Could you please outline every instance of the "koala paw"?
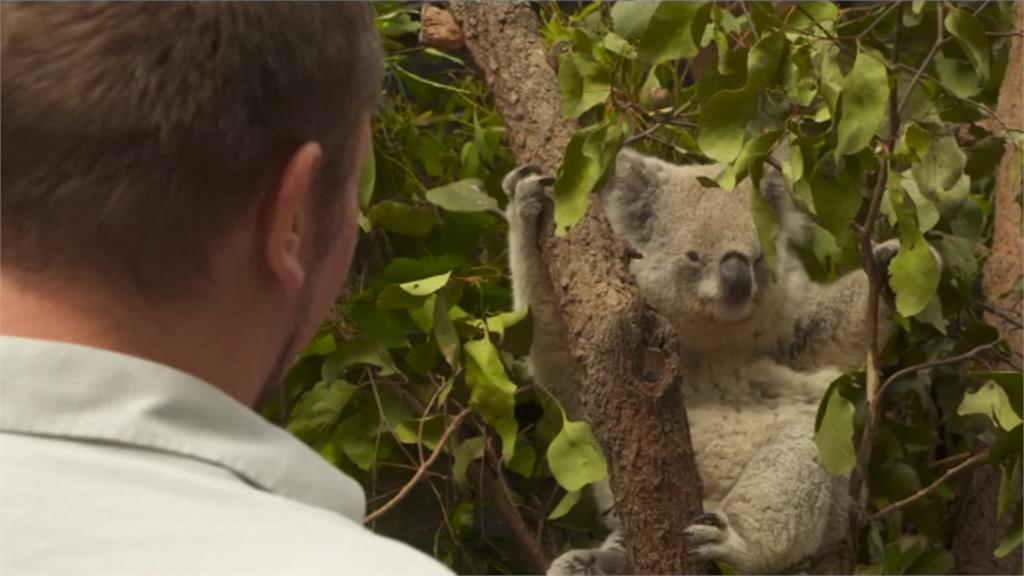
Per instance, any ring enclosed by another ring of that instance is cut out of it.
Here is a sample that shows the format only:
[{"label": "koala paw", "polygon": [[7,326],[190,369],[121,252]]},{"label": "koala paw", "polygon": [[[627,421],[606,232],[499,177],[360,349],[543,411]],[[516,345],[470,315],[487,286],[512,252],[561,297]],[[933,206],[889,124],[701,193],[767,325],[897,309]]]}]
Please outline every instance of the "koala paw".
[{"label": "koala paw", "polygon": [[747,555],[747,545],[743,538],[733,530],[725,513],[720,511],[701,514],[683,531],[691,548],[687,554],[703,560],[714,560],[723,561],[735,566]]},{"label": "koala paw", "polygon": [[502,186],[510,201],[510,214],[514,213],[516,217],[531,220],[536,218],[547,204],[552,202],[546,190],[554,183],[554,177],[544,176],[540,168],[533,165],[523,165],[513,170],[504,178]]},{"label": "koala paw", "polygon": [[600,548],[592,549],[574,550],[563,554],[554,560],[547,571],[547,576],[612,575],[626,573],[626,557],[622,542],[622,535],[617,531],[613,531]]},{"label": "koala paw", "polygon": [[876,261],[884,267],[887,267],[892,258],[898,253],[900,246],[900,241],[897,239],[891,239],[880,244],[875,245],[873,249],[873,254]]},{"label": "koala paw", "polygon": [[553,561],[547,572],[547,576],[569,576],[602,575],[606,573],[599,568],[599,558],[597,553],[601,550],[574,550],[564,553]]},{"label": "koala paw", "polygon": [[[879,265],[881,270],[887,278],[888,272],[888,268],[892,260],[898,253],[901,245],[899,239],[891,239],[874,246],[873,253],[875,260]],[[944,266],[944,262],[939,252],[929,244],[929,249],[933,255],[939,269],[942,270]]]}]

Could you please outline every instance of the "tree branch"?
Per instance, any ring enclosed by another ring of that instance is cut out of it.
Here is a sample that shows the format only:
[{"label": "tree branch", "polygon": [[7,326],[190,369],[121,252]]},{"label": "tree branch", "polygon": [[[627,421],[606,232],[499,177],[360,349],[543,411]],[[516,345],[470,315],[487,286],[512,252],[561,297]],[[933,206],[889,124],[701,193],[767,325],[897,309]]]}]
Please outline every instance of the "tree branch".
[{"label": "tree branch", "polygon": [[413,476],[392,499],[363,518],[363,524],[369,524],[401,502],[424,476],[442,452],[449,437],[458,427],[462,419],[471,412],[471,408],[465,408],[458,414],[444,431],[439,440],[435,449],[428,459],[419,467]]},{"label": "tree branch", "polygon": [[[700,565],[686,558],[685,528],[701,511],[701,483],[694,464],[687,423],[674,361],[666,360],[657,383],[643,379],[647,347],[660,348],[667,360],[677,353],[667,344],[648,342],[654,321],[637,295],[625,265],[625,246],[613,235],[596,198],[591,197],[587,213],[565,237],[551,236],[550,218],[546,218],[541,248],[564,319],[569,346],[582,383],[585,409],[609,464],[610,478],[632,571],[639,573],[693,573]],[[506,126],[510,146],[518,162],[541,166],[548,174],[557,174],[563,153],[577,126],[561,115],[557,80],[539,34],[537,18],[525,3],[482,3],[453,0],[450,4],[466,38],[467,47],[483,74]]]},{"label": "tree branch", "polygon": [[987,449],[982,452],[976,454],[967,460],[956,466],[948,470],[932,483],[908,497],[898,501],[871,515],[870,519],[874,521],[882,518],[894,511],[901,509],[917,501],[932,492],[945,482],[954,476],[962,472],[970,469],[985,461],[988,457],[991,450]]}]

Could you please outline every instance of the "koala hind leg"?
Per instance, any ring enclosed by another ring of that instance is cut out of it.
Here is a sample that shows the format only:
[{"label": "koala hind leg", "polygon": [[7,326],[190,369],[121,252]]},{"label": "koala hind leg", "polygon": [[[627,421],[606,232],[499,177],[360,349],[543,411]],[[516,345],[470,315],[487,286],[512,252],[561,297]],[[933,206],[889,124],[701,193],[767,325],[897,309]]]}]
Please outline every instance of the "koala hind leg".
[{"label": "koala hind leg", "polygon": [[517,309],[529,306],[533,322],[533,337],[529,360],[531,371],[536,383],[553,392],[572,419],[583,419],[582,403],[573,360],[567,345],[568,332],[561,314],[560,305],[538,243],[546,231],[541,229],[541,217],[544,207],[552,203],[547,191],[553,183],[553,178],[543,175],[539,168],[527,165],[515,169],[504,178],[503,187],[509,199],[506,213],[509,227],[509,263],[513,286],[514,304]]},{"label": "koala hind leg", "polygon": [[845,534],[849,502],[845,477],[832,475],[818,463],[816,449],[811,436],[813,420],[798,418],[781,427],[762,446],[747,465],[739,480],[722,502],[720,509],[699,517],[686,531],[693,554],[700,558],[723,561],[742,573],[772,573],[791,567],[812,556],[824,546],[834,543]]}]

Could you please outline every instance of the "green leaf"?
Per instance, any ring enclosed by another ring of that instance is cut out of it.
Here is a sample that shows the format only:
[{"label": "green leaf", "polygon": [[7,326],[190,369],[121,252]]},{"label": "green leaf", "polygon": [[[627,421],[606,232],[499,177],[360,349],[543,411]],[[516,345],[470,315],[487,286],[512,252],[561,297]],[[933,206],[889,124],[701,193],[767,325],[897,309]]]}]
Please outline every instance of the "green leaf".
[{"label": "green leaf", "polygon": [[433,204],[451,212],[480,212],[484,211],[501,212],[495,199],[484,192],[482,183],[479,179],[469,178],[428,190],[425,194],[426,199]]},{"label": "green leaf", "polygon": [[924,310],[936,293],[940,277],[940,271],[935,256],[918,228],[916,212],[911,202],[900,188],[890,188],[891,201],[896,212],[899,224],[900,248],[898,253],[889,264],[890,285],[896,297],[896,310],[905,317],[911,317]]},{"label": "green leaf", "polygon": [[368,148],[367,155],[361,169],[358,185],[358,204],[359,208],[364,210],[368,207],[374,192],[376,177],[376,166],[373,146],[371,144]]},{"label": "green leaf", "polygon": [[578,490],[568,492],[562,497],[556,506],[547,517],[550,520],[559,518],[567,514],[579,501],[582,495],[582,490]]},{"label": "green leaf", "polygon": [[709,157],[722,163],[732,162],[742,149],[746,124],[755,116],[753,93],[745,89],[739,90],[724,90],[714,95],[703,105],[698,122],[698,144],[702,152]]},{"label": "green leaf", "polygon": [[835,475],[843,474],[853,469],[856,462],[853,441],[853,426],[854,406],[839,393],[835,392],[829,395],[825,409],[822,415],[820,425],[815,433],[814,440],[819,452],[819,458],[823,466],[831,473]]},{"label": "green leaf", "polygon": [[750,172],[753,165],[759,165],[769,154],[781,134],[780,130],[774,130],[759,134],[750,139],[744,144],[735,161],[728,165],[717,178],[718,185],[724,190],[731,191]]},{"label": "green leaf", "polygon": [[1021,417],[1014,411],[1009,398],[1005,390],[993,381],[989,381],[976,391],[970,391],[966,392],[957,410],[958,415],[982,414],[988,417],[993,423],[1008,431],[1013,429],[1022,423]]},{"label": "green leaf", "polygon": [[508,469],[521,476],[528,478],[532,476],[536,461],[537,456],[536,451],[531,445],[523,442],[516,443],[514,456],[507,464]]},{"label": "green leaf", "polygon": [[1021,467],[1019,463],[1020,454],[1016,454],[1017,458],[1000,466],[1001,476],[997,500],[997,518],[1019,502],[1021,491]]},{"label": "green leaf", "polygon": [[813,2],[801,2],[802,10],[793,10],[788,18],[786,23],[789,27],[818,34],[818,27],[820,26],[831,32],[839,18],[839,8],[832,2],[817,1]]},{"label": "green leaf", "polygon": [[503,418],[513,418],[515,385],[508,378],[501,360],[499,351],[487,337],[466,342],[462,346],[466,357],[466,381],[471,390],[469,404],[490,425]]},{"label": "green leaf", "polygon": [[920,158],[920,162],[912,164],[911,171],[920,192],[923,196],[936,203],[941,213],[948,216],[952,215],[962,206],[970,191],[970,177],[964,173],[967,157],[960,148],[955,137],[946,135],[933,138]]},{"label": "green leaf", "polygon": [[833,155],[823,155],[814,168],[810,176],[806,178],[811,188],[814,208],[821,225],[837,239],[843,238],[853,220],[857,214],[862,203],[861,184],[862,169],[858,161],[852,157],[845,158],[841,169]]},{"label": "green leaf", "polygon": [[572,53],[572,60],[575,68],[582,80],[581,90],[578,105],[570,116],[576,118],[592,108],[605,102],[609,98],[611,87],[610,80],[607,70],[587,54]]},{"label": "green leaf", "polygon": [[994,552],[994,556],[998,558],[1004,557],[1021,545],[1024,540],[1024,530],[1022,530],[1022,511],[1024,507],[1017,506],[1016,510],[1014,520],[1011,526],[1005,535],[1001,540],[999,545]]},{"label": "green leaf", "polygon": [[347,403],[358,388],[344,380],[336,379],[328,382],[324,381],[319,382],[310,390],[301,396],[291,412],[287,427],[288,431],[300,438],[309,441],[330,429],[334,424]]},{"label": "green leaf", "polygon": [[625,39],[614,32],[609,32],[602,38],[601,45],[608,51],[619,55],[628,59],[635,59],[638,54],[637,49]]},{"label": "green leaf", "polygon": [[421,307],[412,307],[408,309],[409,316],[420,331],[426,334],[430,333],[433,327],[436,304],[436,295],[431,295],[423,300]]},{"label": "green leaf", "polygon": [[987,81],[990,73],[990,58],[988,37],[984,27],[977,21],[971,13],[951,6],[950,7],[944,22],[946,29],[957,39],[983,83]]},{"label": "green leaf", "polygon": [[940,52],[933,58],[940,84],[958,97],[968,99],[978,94],[982,88],[982,84],[978,74],[970,62],[954,58],[948,58]]},{"label": "green leaf", "polygon": [[584,214],[587,204],[587,196],[602,179],[611,166],[620,146],[623,134],[621,129],[616,125],[601,124],[583,129],[577,132],[570,141],[566,149],[562,166],[554,187],[556,232],[563,235]]},{"label": "green leaf", "polygon": [[790,52],[785,71],[785,79],[787,95],[792,101],[803,106],[809,106],[818,92],[817,77],[811,59],[810,46],[803,46]]},{"label": "green leaf", "polygon": [[624,38],[631,40],[638,38],[646,31],[652,16],[661,2],[615,2],[611,7],[610,14],[612,19],[614,32]]},{"label": "green leaf", "polygon": [[449,311],[444,293],[440,291],[437,295],[437,302],[434,308],[434,319],[433,323],[434,333],[438,348],[450,366],[454,369],[458,363],[461,349],[459,339],[449,315]]},{"label": "green leaf", "polygon": [[874,54],[866,51],[858,51],[853,68],[845,80],[840,95],[840,103],[842,114],[837,128],[838,138],[835,153],[837,157],[856,153],[867,147],[885,117],[889,91],[887,72],[884,61]]},{"label": "green leaf", "polygon": [[473,460],[481,458],[484,453],[484,438],[477,436],[465,440],[461,443],[456,451],[452,471],[454,479],[458,482],[465,482],[469,465]]},{"label": "green leaf", "polygon": [[379,367],[382,375],[393,374],[396,370],[388,352],[378,348],[376,343],[360,339],[338,342],[337,350],[325,358],[321,368],[321,376],[324,381],[331,381],[352,365],[361,364]]},{"label": "green leaf", "polygon": [[368,403],[355,415],[344,419],[338,423],[332,435],[332,444],[340,446],[345,456],[362,470],[369,470],[376,461],[375,440],[378,423],[376,410]]},{"label": "green leaf", "polygon": [[518,430],[518,423],[514,416],[499,418],[493,422],[493,427],[500,437],[502,444],[502,459],[506,464],[510,462],[515,452],[516,439]]},{"label": "green leaf", "polygon": [[[692,27],[694,17],[703,6],[703,2],[662,2],[657,4],[638,43],[639,57],[648,64],[657,64],[665,61],[691,57],[697,54],[698,49],[694,39]],[[615,30],[623,36],[630,37]]]},{"label": "green leaf", "polygon": [[947,574],[953,565],[953,555],[948,550],[940,549],[933,549],[922,554],[911,563],[902,573],[910,575],[926,575]]},{"label": "green leaf", "polygon": [[446,273],[408,282],[403,283],[399,285],[402,290],[413,296],[426,296],[432,294],[447,285],[451,275],[450,271]]},{"label": "green leaf", "polygon": [[382,310],[414,309],[423,306],[426,299],[425,297],[413,296],[403,289],[398,285],[388,285],[378,294],[376,302],[378,307]]},{"label": "green leaf", "polygon": [[566,419],[559,434],[553,439],[548,448],[547,455],[548,464],[557,482],[568,491],[577,491],[589,484],[605,478],[607,471],[607,466],[600,448],[592,434],[590,426],[587,422],[573,422]]},{"label": "green leaf", "polygon": [[721,90],[711,96],[703,106],[698,121],[698,143],[704,154],[722,163],[732,162],[743,149],[745,126],[756,114],[758,93],[773,80],[778,71],[786,39],[780,32],[763,36],[747,55],[747,81],[743,88],[735,90]]},{"label": "green leaf", "polygon": [[433,212],[425,206],[419,206],[393,201],[386,201],[375,204],[369,211],[367,216],[371,223],[393,233],[410,236],[424,236],[430,233],[433,229],[437,222]]},{"label": "green leaf", "polygon": [[780,225],[778,217],[774,210],[764,197],[761,188],[761,174],[762,164],[757,164],[752,171],[753,186],[750,192],[752,215],[761,248],[769,267],[774,270],[776,255],[776,240]]},{"label": "green leaf", "polygon": [[335,340],[332,334],[328,333],[316,338],[308,344],[302,351],[296,361],[306,357],[317,356],[325,356],[335,351],[337,347]]}]

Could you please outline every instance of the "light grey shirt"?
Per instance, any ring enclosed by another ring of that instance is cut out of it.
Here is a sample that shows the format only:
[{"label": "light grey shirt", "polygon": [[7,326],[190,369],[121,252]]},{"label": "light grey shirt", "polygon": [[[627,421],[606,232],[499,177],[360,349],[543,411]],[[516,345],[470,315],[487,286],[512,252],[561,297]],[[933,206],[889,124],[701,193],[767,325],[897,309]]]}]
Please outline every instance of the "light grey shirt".
[{"label": "light grey shirt", "polygon": [[362,488],[300,442],[211,385],[172,368],[130,356],[78,345],[0,336],[0,572],[15,574],[132,574],[179,573],[257,574],[278,573],[313,574],[451,574],[442,564],[407,545],[373,534],[359,523],[366,509]]}]

